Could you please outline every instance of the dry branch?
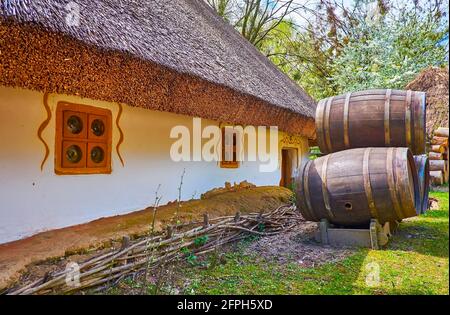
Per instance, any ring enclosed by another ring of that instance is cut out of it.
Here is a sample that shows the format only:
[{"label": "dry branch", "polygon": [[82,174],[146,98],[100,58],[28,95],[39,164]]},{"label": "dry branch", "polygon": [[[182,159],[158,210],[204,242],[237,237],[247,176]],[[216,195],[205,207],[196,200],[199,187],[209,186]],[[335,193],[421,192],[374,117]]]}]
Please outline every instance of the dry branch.
[{"label": "dry branch", "polygon": [[[170,227],[168,234],[150,235],[134,241],[126,240],[121,248],[92,258],[79,264],[79,286],[70,286],[71,282],[66,282],[66,278],[70,276],[69,270],[61,270],[53,272],[25,286],[12,288],[7,293],[12,295],[27,294],[73,293],[77,291],[92,288],[100,289],[116,283],[125,277],[157,268],[175,260],[181,259],[186,256],[186,250],[198,256],[216,250],[218,246],[237,241],[253,234],[261,236],[274,235],[285,232],[293,228],[303,219],[294,206],[282,206],[268,213],[253,213],[246,215],[240,215],[212,218],[205,215],[203,221],[197,222],[198,226],[186,231],[181,230],[194,223]],[[203,242],[198,242],[201,236]]]}]

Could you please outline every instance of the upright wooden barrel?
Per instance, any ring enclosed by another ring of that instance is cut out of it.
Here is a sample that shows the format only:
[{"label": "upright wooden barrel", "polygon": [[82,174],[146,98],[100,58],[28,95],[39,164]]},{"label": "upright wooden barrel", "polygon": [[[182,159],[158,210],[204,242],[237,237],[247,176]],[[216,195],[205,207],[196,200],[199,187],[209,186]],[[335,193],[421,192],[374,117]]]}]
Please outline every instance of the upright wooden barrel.
[{"label": "upright wooden barrel", "polygon": [[420,213],[420,196],[417,175],[413,156],[408,148],[362,148],[342,151],[309,161],[301,166],[295,178],[297,206],[306,220],[319,221],[325,218],[332,223],[344,226],[356,226],[368,224],[371,218],[376,218],[382,223],[396,221],[409,217],[415,216]]},{"label": "upright wooden barrel", "polygon": [[316,111],[316,127],[318,144],[322,153],[326,154],[352,148],[373,147],[409,147],[414,154],[425,154],[425,93],[421,92],[385,89],[378,89],[355,92],[328,98],[319,101]]},{"label": "upright wooden barrel", "polygon": [[425,213],[428,208],[428,200],[430,180],[429,173],[430,172],[429,165],[429,161],[427,155],[423,154],[425,155],[420,155],[414,156],[415,165],[416,167],[419,186],[420,198],[420,213]]}]

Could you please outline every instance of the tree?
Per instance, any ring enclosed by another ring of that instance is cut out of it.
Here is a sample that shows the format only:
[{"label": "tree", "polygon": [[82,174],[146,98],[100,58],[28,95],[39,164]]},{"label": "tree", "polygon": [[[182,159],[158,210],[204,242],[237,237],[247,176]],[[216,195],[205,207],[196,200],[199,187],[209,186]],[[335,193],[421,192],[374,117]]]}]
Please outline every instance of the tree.
[{"label": "tree", "polygon": [[231,14],[231,9],[232,1],[230,0],[206,0],[209,5],[216,11],[218,15],[222,17],[228,22],[230,22]]},{"label": "tree", "polygon": [[275,29],[290,15],[302,7],[293,0],[206,0],[211,7],[221,16],[232,25],[250,42],[254,45],[259,48],[270,33]]},{"label": "tree", "polygon": [[370,19],[362,20],[353,30],[349,41],[332,63],[333,71],[332,80],[338,93],[371,88],[402,88],[410,81],[423,69],[429,66],[442,66],[449,63],[446,58],[448,51],[448,47],[437,44],[448,32],[448,25],[444,24],[441,14],[429,10],[425,15],[418,13],[417,8],[405,9],[397,15],[387,14],[376,19]]},{"label": "tree", "polygon": [[207,0],[210,5],[285,73],[298,83],[315,99],[319,99],[346,91],[371,87],[400,87],[423,68],[432,65],[448,64],[448,59],[444,56],[448,51],[448,38],[445,46],[436,44],[448,34],[448,0],[416,0],[409,2],[398,0],[355,0],[351,2],[342,0],[319,0],[315,1],[281,0]]}]

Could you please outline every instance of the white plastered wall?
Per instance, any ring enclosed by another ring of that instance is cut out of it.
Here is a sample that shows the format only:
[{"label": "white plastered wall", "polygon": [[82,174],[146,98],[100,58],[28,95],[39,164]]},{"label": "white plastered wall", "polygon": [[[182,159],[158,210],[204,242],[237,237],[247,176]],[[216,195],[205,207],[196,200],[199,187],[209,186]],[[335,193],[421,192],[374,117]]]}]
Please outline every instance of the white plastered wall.
[{"label": "white plastered wall", "polygon": [[[50,154],[41,172],[40,166],[45,154],[44,144],[37,138],[37,130],[47,116],[43,103],[43,93],[23,89],[0,86],[0,243],[16,240],[45,230],[59,228],[82,223],[103,217],[126,213],[142,209],[152,204],[157,186],[161,184],[160,193],[163,197],[161,204],[175,200],[178,194],[177,189],[184,168],[186,172],[182,189],[182,199],[198,198],[201,193],[216,187],[223,186],[226,181],[233,183],[246,180],[257,185],[278,185],[280,180],[280,169],[270,173],[259,173],[258,162],[242,162],[238,169],[224,169],[219,167],[217,162],[173,162],[170,157],[170,147],[175,140],[169,138],[171,128],[176,125],[185,125],[192,131],[192,117],[131,107],[124,104],[120,124],[124,134],[124,140],[119,149],[126,165],[122,166],[115,149],[119,136],[115,121],[119,109],[118,104],[65,95],[50,94],[48,100],[52,115],[51,119],[42,136],[50,149]],[[111,109],[113,116],[112,174],[90,175],[56,175],[54,171],[55,114],[57,104],[60,100]],[[307,149],[307,139],[296,136],[292,136],[279,132],[280,150],[284,146],[298,148],[299,161],[305,154]],[[202,120],[202,124],[219,125],[219,122]]]}]

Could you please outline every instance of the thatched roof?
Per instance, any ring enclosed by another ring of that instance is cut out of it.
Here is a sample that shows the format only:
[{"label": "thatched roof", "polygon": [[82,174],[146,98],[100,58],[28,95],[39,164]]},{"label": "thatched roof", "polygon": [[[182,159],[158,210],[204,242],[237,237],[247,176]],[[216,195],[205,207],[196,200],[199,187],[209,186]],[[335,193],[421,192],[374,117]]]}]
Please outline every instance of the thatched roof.
[{"label": "thatched roof", "polygon": [[[52,37],[64,36],[66,41],[75,40],[72,45],[84,44],[105,54],[119,53],[142,64],[142,60],[162,67],[173,73],[184,74],[186,79],[206,82],[229,93],[233,91],[236,95],[226,97],[234,99],[227,106],[237,106],[239,109],[227,108],[232,112],[245,110],[235,100],[245,98],[247,104],[261,104],[250,110],[263,110],[285,118],[264,122],[268,124],[296,124],[293,114],[302,121],[303,127],[279,126],[283,130],[312,135],[315,102],[294,82],[281,72],[265,57],[220,17],[202,0],[154,0],[150,1],[128,0],[76,0],[80,8],[80,26],[71,26],[66,23],[68,13],[67,0],[4,0],[0,9],[0,21],[4,27],[13,28],[25,38],[14,40],[30,40],[28,32],[49,32]],[[80,91],[66,84],[68,91],[93,97],[79,86]],[[193,108],[177,111],[184,114],[196,114]],[[21,84],[17,78],[10,78],[16,84],[33,88],[33,84]],[[249,123],[242,114],[242,118],[231,122]],[[148,78],[135,77],[127,79],[134,81],[141,81]],[[201,117],[217,119],[217,115],[198,115]],[[102,97],[107,100],[124,101],[109,97]],[[127,100],[130,105],[142,106],[132,101]],[[12,85],[4,79],[0,83]],[[161,110],[172,110],[162,105]],[[3,32],[7,37],[11,30]],[[220,118],[232,118],[222,114]],[[147,105],[143,107],[155,108]]]},{"label": "thatched roof", "polygon": [[434,130],[440,127],[449,127],[449,68],[443,68],[429,67],[420,72],[415,79],[404,88],[419,91],[426,91],[426,132],[429,139],[431,140]]}]

